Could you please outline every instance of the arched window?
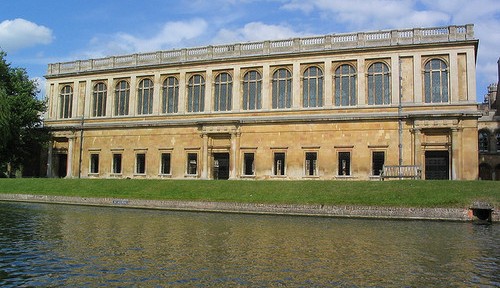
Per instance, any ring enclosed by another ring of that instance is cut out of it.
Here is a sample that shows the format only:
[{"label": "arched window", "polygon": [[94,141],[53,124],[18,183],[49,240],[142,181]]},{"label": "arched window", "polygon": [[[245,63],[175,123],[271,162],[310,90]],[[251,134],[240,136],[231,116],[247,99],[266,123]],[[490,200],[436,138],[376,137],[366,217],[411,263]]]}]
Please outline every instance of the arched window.
[{"label": "arched window", "polygon": [[496,152],[500,152],[500,130],[498,130],[495,132],[496,144]]},{"label": "arched window", "polygon": [[215,99],[214,100],[214,111],[230,111],[232,106],[232,77],[227,73],[221,73],[215,78],[214,89],[215,89],[214,94]]},{"label": "arched window", "polygon": [[93,97],[92,102],[93,100],[92,109],[92,116],[94,117],[98,117],[105,116],[106,112],[106,107],[107,89],[107,85],[101,82],[102,83],[97,83],[94,87],[93,93]]},{"label": "arched window", "polygon": [[200,75],[193,75],[188,82],[188,112],[204,112],[205,84],[204,78]]},{"label": "arched window", "polygon": [[448,94],[448,69],[447,64],[443,61],[439,59],[432,59],[425,64],[424,71],[424,81],[425,99],[425,103],[437,103],[448,102],[449,97]]},{"label": "arched window", "polygon": [[138,113],[139,115],[146,114],[152,114],[153,110],[153,82],[149,79],[144,79],[139,83],[138,94]]},{"label": "arched window", "polygon": [[73,90],[71,86],[70,85],[66,85],[61,89],[60,98],[60,107],[59,111],[60,111],[59,117],[62,118],[71,118],[72,116],[72,110],[73,94]]},{"label": "arched window", "polygon": [[323,73],[321,69],[317,67],[313,66],[307,69],[304,73],[303,78],[303,107],[323,107]]},{"label": "arched window", "polygon": [[356,72],[353,66],[347,64],[343,64],[336,69],[335,74],[335,106],[355,106],[357,101],[356,96]]},{"label": "arched window", "polygon": [[115,97],[114,114],[118,116],[128,115],[129,113],[129,106],[130,90],[130,86],[128,82],[124,80],[123,80],[119,82],[118,83],[115,88]]},{"label": "arched window", "polygon": [[478,144],[479,148],[479,152],[489,152],[489,132],[485,130],[480,130],[478,134],[479,141]]},{"label": "arched window", "polygon": [[275,109],[291,108],[292,100],[292,75],[287,69],[281,68],[276,71],[273,75],[272,84],[272,108]]},{"label": "arched window", "polygon": [[179,89],[179,85],[178,81],[175,77],[169,76],[171,77],[166,78],[163,83],[162,106],[162,113],[177,113],[178,111]]},{"label": "arched window", "polygon": [[243,110],[250,110],[261,109],[261,99],[262,83],[262,79],[261,74],[257,71],[249,71],[244,75],[243,84]]},{"label": "arched window", "polygon": [[368,85],[368,105],[382,105],[391,103],[390,75],[388,66],[384,63],[380,62],[376,62],[371,65],[368,69],[367,77]]}]

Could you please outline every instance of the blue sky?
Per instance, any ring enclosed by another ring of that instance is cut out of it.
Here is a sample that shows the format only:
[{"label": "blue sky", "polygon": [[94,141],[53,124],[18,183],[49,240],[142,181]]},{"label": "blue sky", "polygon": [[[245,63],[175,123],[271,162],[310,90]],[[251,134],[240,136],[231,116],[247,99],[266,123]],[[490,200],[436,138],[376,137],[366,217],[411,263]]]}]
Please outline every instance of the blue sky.
[{"label": "blue sky", "polygon": [[421,27],[429,27],[475,23],[475,37],[480,40],[477,61],[477,99],[481,102],[489,84],[497,81],[497,62],[500,57],[500,0],[206,0],[174,1],[162,0],[114,0],[54,0],[50,1],[28,0],[2,0],[0,4],[0,48],[8,53],[7,60],[14,67],[25,67],[30,77],[39,81],[43,95],[45,74],[48,63],[53,63],[125,54],[227,43],[278,39],[313,35]]}]

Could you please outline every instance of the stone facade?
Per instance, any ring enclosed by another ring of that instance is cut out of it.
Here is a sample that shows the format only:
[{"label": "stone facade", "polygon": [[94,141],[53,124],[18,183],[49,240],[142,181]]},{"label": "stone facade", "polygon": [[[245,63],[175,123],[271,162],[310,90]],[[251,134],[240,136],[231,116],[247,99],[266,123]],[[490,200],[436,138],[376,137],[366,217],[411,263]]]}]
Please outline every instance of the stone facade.
[{"label": "stone facade", "polygon": [[382,165],[420,165],[424,179],[477,179],[478,171],[478,119],[481,115],[477,107],[475,91],[475,63],[478,41],[474,38],[472,25],[370,32],[204,47],[49,64],[47,78],[48,111],[44,123],[52,129],[53,140],[49,150],[48,177],[117,178],[231,179],[350,179],[361,180],[378,179]]}]

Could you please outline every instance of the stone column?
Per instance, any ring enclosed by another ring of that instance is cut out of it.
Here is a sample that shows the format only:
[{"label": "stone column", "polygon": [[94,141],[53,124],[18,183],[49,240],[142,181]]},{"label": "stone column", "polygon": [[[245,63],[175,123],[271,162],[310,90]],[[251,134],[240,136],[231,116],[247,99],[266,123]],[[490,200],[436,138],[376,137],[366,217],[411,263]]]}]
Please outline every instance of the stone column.
[{"label": "stone column", "polygon": [[129,105],[129,116],[135,116],[137,113],[138,108],[137,107],[137,98],[137,80],[135,75],[132,75],[130,79],[130,86]]},{"label": "stone column", "polygon": [[232,111],[235,112],[239,112],[241,108],[242,97],[240,85],[241,85],[241,71],[240,67],[235,67],[234,69],[234,73],[232,83]]},{"label": "stone column", "polygon": [[365,59],[361,57],[357,57],[357,76],[358,74],[357,88],[358,92],[357,93],[357,106],[363,106],[367,105],[366,92],[365,86],[366,81],[365,72]]},{"label": "stone column", "polygon": [[271,102],[271,98],[272,96],[270,95],[271,91],[271,86],[270,77],[271,79],[270,70],[270,65],[266,63],[264,65],[263,63],[262,82],[262,110],[265,111],[271,110],[272,105]]},{"label": "stone column", "polygon": [[209,113],[213,111],[213,95],[212,90],[213,92],[212,86],[213,88],[213,71],[209,68],[208,67],[206,72],[205,87],[205,93],[204,108],[199,110],[205,111],[203,112]]},{"label": "stone column", "polygon": [[49,142],[48,151],[47,168],[46,174],[47,178],[52,178],[53,174],[52,172],[53,166],[53,140],[50,140]]},{"label": "stone column", "polygon": [[107,82],[107,87],[106,106],[106,110],[105,114],[107,117],[111,117],[113,116],[114,98],[114,82],[112,77],[108,77]]},{"label": "stone column", "polygon": [[160,82],[161,82],[161,77],[159,72],[158,72],[154,74],[153,83],[153,109],[152,113],[153,115],[157,115],[162,113],[161,108],[162,101],[161,100],[161,94],[162,86]]},{"label": "stone column", "polygon": [[208,135],[209,134],[203,133],[202,138],[203,136],[203,138],[202,159],[203,163],[201,174],[201,179],[208,179]]},{"label": "stone column", "polygon": [[328,109],[332,108],[333,106],[333,79],[332,62],[329,60],[324,63],[324,107]]},{"label": "stone column", "polygon": [[187,96],[186,91],[187,86],[186,77],[186,73],[185,71],[181,71],[179,75],[179,90],[178,109],[178,113],[181,114],[185,113],[186,110],[187,112],[186,104],[186,100]]},{"label": "stone column", "polygon": [[413,59],[414,61],[413,65],[414,71],[413,70],[414,82],[414,103],[418,104],[423,102],[424,97],[422,92],[422,81],[423,75],[422,70],[421,55],[419,54],[415,54]]},{"label": "stone column", "polygon": [[295,109],[299,109],[302,105],[301,96],[302,94],[300,90],[301,84],[301,73],[300,64],[299,62],[295,62],[293,63],[292,74],[292,103],[291,108]]},{"label": "stone column", "polygon": [[240,149],[240,133],[238,132],[233,132],[235,133],[231,133],[231,141],[230,170],[230,174],[229,179],[237,179],[238,177],[237,173],[239,149]]},{"label": "stone column", "polygon": [[68,145],[67,164],[67,169],[66,178],[73,178],[73,169],[72,163],[73,165],[73,160],[74,146],[75,136],[71,136],[69,137],[68,138]]},{"label": "stone column", "polygon": [[419,166],[421,165],[420,161],[421,157],[421,139],[422,135],[421,130],[422,129],[416,128],[414,130],[413,128],[414,140],[414,160],[413,158],[414,165],[418,165]]},{"label": "stone column", "polygon": [[453,180],[460,179],[461,175],[461,172],[459,168],[461,167],[460,143],[460,129],[458,128],[452,128],[451,131],[451,143],[451,179]]}]

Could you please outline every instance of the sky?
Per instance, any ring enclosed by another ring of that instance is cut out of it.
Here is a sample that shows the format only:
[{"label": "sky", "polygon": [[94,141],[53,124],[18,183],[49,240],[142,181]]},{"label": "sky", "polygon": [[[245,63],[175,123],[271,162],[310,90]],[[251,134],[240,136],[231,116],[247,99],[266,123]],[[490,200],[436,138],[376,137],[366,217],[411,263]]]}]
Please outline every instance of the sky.
[{"label": "sky", "polygon": [[296,37],[342,33],[455,25],[474,24],[475,38],[479,39],[479,48],[477,58],[477,100],[481,103],[489,85],[498,81],[497,61],[500,57],[500,0],[205,0],[45,0],[0,0],[0,49],[7,53],[7,61],[14,67],[26,68],[30,78],[38,80],[41,98],[45,96],[45,76],[48,63],[54,63],[144,52],[253,41],[284,39]]}]

